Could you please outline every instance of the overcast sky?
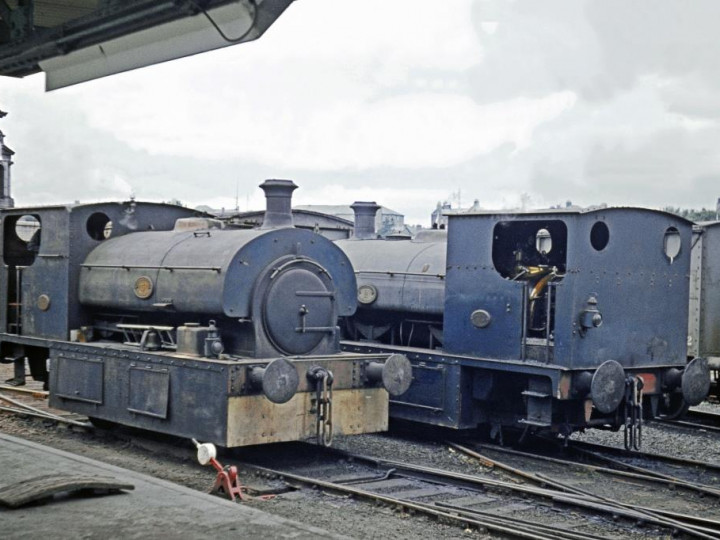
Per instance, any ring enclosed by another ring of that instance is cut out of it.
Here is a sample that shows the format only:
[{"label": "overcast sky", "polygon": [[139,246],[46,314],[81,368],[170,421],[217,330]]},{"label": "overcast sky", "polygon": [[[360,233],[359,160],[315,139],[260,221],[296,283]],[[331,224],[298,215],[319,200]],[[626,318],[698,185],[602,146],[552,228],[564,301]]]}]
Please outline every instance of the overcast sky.
[{"label": "overcast sky", "polygon": [[294,204],[349,204],[356,200],[372,200],[406,214],[406,222],[429,225],[429,215],[440,199],[467,207],[477,198],[483,208],[514,207],[526,192],[535,208],[562,203],[714,208],[720,190],[720,0],[299,0],[257,41],[45,93],[43,74],[21,79],[0,78],[0,108],[11,113],[0,122],[7,144],[16,151],[12,191],[18,205],[125,198],[132,193],[144,200],[178,199],[191,206],[234,207],[237,184],[241,210],[264,207],[258,184],[265,178],[291,178],[299,185]]}]

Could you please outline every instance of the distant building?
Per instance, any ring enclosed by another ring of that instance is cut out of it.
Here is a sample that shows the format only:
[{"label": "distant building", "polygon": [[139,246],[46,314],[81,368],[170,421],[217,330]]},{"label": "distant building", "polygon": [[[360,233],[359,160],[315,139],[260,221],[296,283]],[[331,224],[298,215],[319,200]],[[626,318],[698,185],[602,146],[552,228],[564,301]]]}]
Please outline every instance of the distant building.
[{"label": "distant building", "polygon": [[[294,225],[299,228],[314,230],[333,240],[352,237],[354,222],[354,213],[350,205],[299,205],[292,209]],[[414,230],[404,224],[404,215],[385,207],[380,207],[376,215],[375,228],[378,235],[382,237],[414,237]],[[196,210],[210,214],[232,225],[251,228],[256,227],[262,224],[264,215],[264,210],[240,212],[234,210],[216,209],[204,205],[195,207]]]},{"label": "distant building", "polygon": [[[353,226],[353,221],[329,214],[320,212],[294,208],[292,211],[294,226],[298,228],[312,230],[332,240],[349,238],[352,234]],[[262,225],[265,212],[264,210],[241,212],[213,209],[207,206],[197,206],[196,210],[212,215],[232,226],[246,228],[254,228]]]},{"label": "distant building", "polygon": [[[375,229],[378,234],[383,237],[387,236],[410,235],[410,232],[404,224],[404,215],[397,212],[386,207],[381,206],[376,215],[375,224]],[[354,213],[350,205],[298,205],[294,210],[303,210],[332,215],[339,218],[345,219],[354,224]]]},{"label": "distant building", "polygon": [[442,202],[438,201],[436,208],[431,214],[431,224],[432,228],[442,229],[446,228],[448,220],[446,216],[454,214],[469,213],[480,211],[479,199],[475,199],[472,206],[468,208],[461,208],[453,209],[450,203],[446,201]]}]

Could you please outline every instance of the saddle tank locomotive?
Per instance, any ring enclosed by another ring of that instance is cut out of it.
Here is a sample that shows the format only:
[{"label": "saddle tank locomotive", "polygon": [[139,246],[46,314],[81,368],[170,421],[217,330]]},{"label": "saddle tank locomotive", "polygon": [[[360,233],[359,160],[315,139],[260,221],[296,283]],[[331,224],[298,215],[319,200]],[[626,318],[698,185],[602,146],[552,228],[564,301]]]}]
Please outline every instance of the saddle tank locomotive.
[{"label": "saddle tank locomotive", "polygon": [[356,203],[356,238],[337,242],[352,262],[358,279],[358,311],[346,320],[344,350],[356,352],[394,352],[406,354],[412,361],[415,379],[407,392],[391,401],[391,417],[460,429],[486,424],[501,438],[503,427],[568,434],[589,427],[624,430],[627,447],[640,447],[642,421],[673,409],[678,403],[697,404],[706,397],[710,381],[707,361],[699,357],[686,364],[686,344],[692,223],[669,213],[637,208],[608,208],[588,211],[558,210],[517,213],[482,212],[450,215],[448,229],[423,231],[413,240],[380,240],[373,234],[375,203]]},{"label": "saddle tank locomotive", "polygon": [[[411,369],[407,358],[393,353],[348,354],[339,352],[338,317],[354,314],[356,282],[350,262],[340,249],[321,235],[292,227],[291,194],[297,186],[289,180],[268,180],[262,184],[268,206],[262,227],[251,230],[231,229],[214,220],[178,206],[133,202],[9,209],[2,212],[3,285],[0,295],[0,359],[15,362],[19,370],[17,383],[24,382],[23,367],[27,358],[33,377],[49,382],[51,406],[86,415],[99,424],[111,422],[210,442],[227,447],[318,437],[320,443],[329,444],[333,434],[354,434],[387,430],[389,393],[402,394],[410,384]],[[20,224],[34,222],[38,231],[29,239],[20,237]]]}]

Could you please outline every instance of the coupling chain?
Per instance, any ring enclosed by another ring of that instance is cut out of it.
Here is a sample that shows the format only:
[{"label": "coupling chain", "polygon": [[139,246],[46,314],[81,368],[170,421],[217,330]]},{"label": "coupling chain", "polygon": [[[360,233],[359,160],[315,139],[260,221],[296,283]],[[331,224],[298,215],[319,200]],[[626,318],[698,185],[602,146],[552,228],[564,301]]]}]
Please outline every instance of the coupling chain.
[{"label": "coupling chain", "polygon": [[316,427],[316,436],[318,444],[326,447],[332,445],[333,435],[332,407],[333,391],[333,375],[331,371],[322,367],[317,366],[308,371],[308,376],[314,380],[315,384],[316,397],[315,401]]},{"label": "coupling chain", "polygon": [[642,431],[643,413],[642,409],[643,397],[643,389],[644,383],[639,377],[631,376],[626,381],[625,412],[624,441],[625,448],[628,450],[640,450],[642,445]]}]

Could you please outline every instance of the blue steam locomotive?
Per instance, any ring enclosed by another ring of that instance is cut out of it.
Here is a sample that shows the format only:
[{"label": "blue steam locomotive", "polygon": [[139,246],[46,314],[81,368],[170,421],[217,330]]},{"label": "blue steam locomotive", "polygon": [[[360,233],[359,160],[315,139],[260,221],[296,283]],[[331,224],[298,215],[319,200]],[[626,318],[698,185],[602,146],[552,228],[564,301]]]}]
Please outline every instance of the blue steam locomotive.
[{"label": "blue steam locomotive", "polygon": [[707,396],[710,380],[707,361],[700,357],[686,362],[688,304],[692,223],[669,213],[636,208],[607,208],[585,211],[568,209],[517,213],[480,212],[450,215],[447,230],[426,230],[412,240],[378,240],[373,233],[375,203],[356,203],[356,237],[338,242],[354,266],[358,283],[358,311],[346,320],[344,350],[360,353],[403,353],[411,359],[415,379],[407,392],[391,401],[391,417],[462,429],[487,424],[499,438],[504,427],[520,428],[524,431],[551,431],[564,435],[590,427],[625,430],[626,447],[640,447],[642,421],[701,401]]},{"label": "blue steam locomotive", "polygon": [[328,445],[333,435],[383,431],[388,423],[388,393],[401,394],[408,388],[412,374],[407,357],[392,353],[349,354],[340,352],[338,318],[354,314],[356,282],[350,262],[340,249],[321,235],[292,227],[291,195],[296,186],[288,180],[268,180],[262,185],[268,201],[263,227],[249,230],[234,229],[182,207],[136,202],[3,209],[2,214],[2,285],[0,289],[0,359],[16,364],[15,384],[24,384],[26,363],[34,378],[48,382],[51,406],[86,415],[98,424],[115,423],[207,441],[228,447],[316,437]]}]

